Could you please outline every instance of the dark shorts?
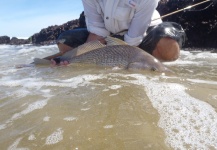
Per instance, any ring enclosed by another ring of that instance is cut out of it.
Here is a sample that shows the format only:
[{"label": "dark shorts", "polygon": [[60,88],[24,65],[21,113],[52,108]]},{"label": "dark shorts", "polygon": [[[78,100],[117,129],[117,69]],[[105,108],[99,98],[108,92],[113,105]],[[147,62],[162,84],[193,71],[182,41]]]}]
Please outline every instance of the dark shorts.
[{"label": "dark shorts", "polygon": [[[150,27],[148,28],[147,33],[143,40],[139,46],[142,49],[151,54],[155,48],[159,40],[164,37],[168,37],[173,39],[177,41],[180,47],[181,48],[184,44],[186,36],[184,31],[182,27],[178,24],[173,22],[164,22],[156,26]],[[89,34],[89,33],[86,28],[79,28],[75,29],[64,32],[61,34],[60,35],[57,40],[57,44],[60,43],[62,43],[74,48],[85,43]],[[123,40],[124,38],[125,37],[118,35],[113,36],[115,37]]]}]

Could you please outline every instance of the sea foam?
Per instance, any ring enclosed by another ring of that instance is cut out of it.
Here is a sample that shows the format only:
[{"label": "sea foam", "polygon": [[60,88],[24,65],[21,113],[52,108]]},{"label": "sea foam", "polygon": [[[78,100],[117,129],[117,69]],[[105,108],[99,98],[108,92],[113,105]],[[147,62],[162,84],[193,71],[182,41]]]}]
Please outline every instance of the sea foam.
[{"label": "sea foam", "polygon": [[8,147],[8,150],[29,150],[29,148],[21,148],[19,147],[18,149],[18,146],[20,142],[22,139],[23,138],[20,138],[16,139],[14,143]]},{"label": "sea foam", "polygon": [[47,103],[48,99],[44,99],[46,100],[40,100],[32,103],[28,105],[28,107],[22,111],[18,113],[16,113],[9,119],[3,124],[0,125],[0,130],[6,129],[8,126],[12,125],[13,121],[14,121],[21,118],[26,115],[36,110],[41,109],[46,105],[47,105]]},{"label": "sea foam", "polygon": [[58,129],[46,138],[46,143],[44,144],[49,145],[56,144],[63,140],[63,130],[60,128]]},{"label": "sea foam", "polygon": [[200,100],[192,97],[185,92],[185,87],[179,84],[171,83],[167,83],[151,82],[141,75],[131,75],[138,80],[132,81],[126,81],[128,82],[144,86],[148,96],[150,99],[154,107],[158,112],[160,114],[159,127],[163,128],[165,132],[167,137],[166,142],[175,149],[211,149],[209,148],[217,149],[217,114],[215,110],[212,106],[207,103]]}]

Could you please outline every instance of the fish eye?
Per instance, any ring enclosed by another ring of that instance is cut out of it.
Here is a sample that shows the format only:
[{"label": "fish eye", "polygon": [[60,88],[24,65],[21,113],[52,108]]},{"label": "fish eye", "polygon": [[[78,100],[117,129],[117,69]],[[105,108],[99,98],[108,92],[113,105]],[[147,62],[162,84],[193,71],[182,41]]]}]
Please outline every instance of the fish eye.
[{"label": "fish eye", "polygon": [[151,67],[151,71],[156,71],[157,69],[155,67]]}]

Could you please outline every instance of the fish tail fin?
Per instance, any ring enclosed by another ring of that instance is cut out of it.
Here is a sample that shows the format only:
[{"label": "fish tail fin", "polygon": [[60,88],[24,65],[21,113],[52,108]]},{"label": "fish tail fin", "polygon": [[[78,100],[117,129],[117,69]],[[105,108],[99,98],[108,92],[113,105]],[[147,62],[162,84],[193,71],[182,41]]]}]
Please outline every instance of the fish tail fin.
[{"label": "fish tail fin", "polygon": [[50,65],[51,64],[50,60],[38,58],[34,58],[34,64],[39,65]]}]

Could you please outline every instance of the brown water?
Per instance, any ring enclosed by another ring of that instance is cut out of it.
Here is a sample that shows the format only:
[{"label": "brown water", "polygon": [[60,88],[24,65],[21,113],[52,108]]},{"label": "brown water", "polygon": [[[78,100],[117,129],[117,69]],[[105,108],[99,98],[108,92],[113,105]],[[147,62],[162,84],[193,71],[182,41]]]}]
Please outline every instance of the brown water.
[{"label": "brown water", "polygon": [[[182,51],[180,60],[173,63],[165,64],[174,71],[174,74],[162,74],[144,71],[128,71],[76,65],[69,67],[37,67],[17,69],[11,65],[21,62],[13,55],[11,63],[5,63],[5,60],[1,60],[0,73],[0,138],[1,149],[17,150],[18,149],[44,149],[48,150],[71,149],[79,150],[88,149],[106,149],[110,150],[121,149],[127,150],[138,149],[163,149],[167,150],[174,149],[217,149],[217,112],[217,55],[206,52],[186,52]],[[29,61],[32,52],[35,47],[31,47],[24,48],[20,48],[17,53],[20,57],[24,57]],[[39,47],[40,52],[44,54],[44,50],[50,50],[54,47]],[[0,53],[0,57],[5,57],[3,53]],[[7,47],[8,51],[12,49]]]}]

